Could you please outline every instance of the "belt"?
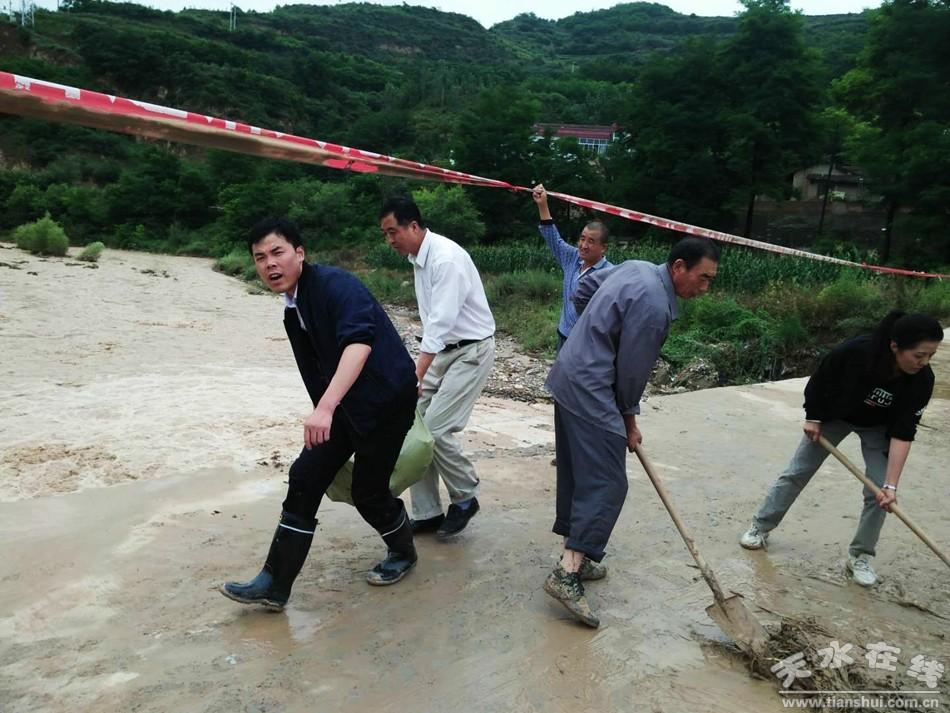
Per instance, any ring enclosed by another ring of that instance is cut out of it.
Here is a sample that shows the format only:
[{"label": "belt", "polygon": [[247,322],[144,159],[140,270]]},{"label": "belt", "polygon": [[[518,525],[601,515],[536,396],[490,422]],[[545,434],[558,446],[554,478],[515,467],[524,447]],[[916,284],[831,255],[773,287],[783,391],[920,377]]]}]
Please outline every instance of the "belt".
[{"label": "belt", "polygon": [[457,343],[445,345],[443,352],[444,351],[450,351],[469,345],[479,343],[488,337],[481,339],[475,339],[461,340]]},{"label": "belt", "polygon": [[[492,337],[486,337],[481,339],[467,339],[461,340],[456,343],[448,344],[444,345],[443,351],[452,351],[462,347],[481,342]],[[422,337],[416,335],[416,340],[421,343]]]}]

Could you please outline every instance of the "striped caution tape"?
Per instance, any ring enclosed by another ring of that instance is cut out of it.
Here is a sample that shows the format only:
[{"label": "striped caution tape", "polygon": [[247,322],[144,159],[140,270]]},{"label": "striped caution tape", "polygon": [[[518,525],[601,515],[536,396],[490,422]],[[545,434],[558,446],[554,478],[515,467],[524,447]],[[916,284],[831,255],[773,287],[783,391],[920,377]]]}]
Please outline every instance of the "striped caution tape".
[{"label": "striped caution tape", "polygon": [[[0,112],[21,115],[253,155],[325,166],[334,169],[527,192],[532,189],[503,181],[285,133],[191,112],[53,83],[0,71]],[[760,250],[889,274],[926,278],[946,278],[950,275],[888,267],[846,260],[742,237],[550,190],[548,195],[584,208],[669,230]]]}]

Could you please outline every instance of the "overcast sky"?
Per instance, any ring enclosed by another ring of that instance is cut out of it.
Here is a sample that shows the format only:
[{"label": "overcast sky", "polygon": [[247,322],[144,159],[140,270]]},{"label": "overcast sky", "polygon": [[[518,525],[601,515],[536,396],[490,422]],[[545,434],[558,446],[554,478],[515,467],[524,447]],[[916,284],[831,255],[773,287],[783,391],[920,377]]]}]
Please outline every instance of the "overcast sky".
[{"label": "overcast sky", "polygon": [[[522,13],[532,12],[540,17],[558,19],[576,13],[608,8],[619,3],[609,0],[438,0],[438,2],[414,1],[405,4],[434,7],[444,11],[464,14],[474,18],[487,27]],[[791,7],[810,15],[831,14],[855,12],[881,5],[880,0],[792,0]],[[682,14],[693,13],[704,16],[730,16],[743,9],[737,0],[668,0],[662,3]],[[228,9],[232,3],[228,0],[151,0],[140,3],[165,10],[180,10],[185,8]],[[279,4],[305,4],[328,5],[339,4],[334,0],[312,0],[308,3],[282,3],[271,0],[234,0],[237,6],[246,10],[269,11]],[[37,7],[56,8],[56,0],[36,0]],[[403,0],[375,0],[376,4],[389,5],[403,5]],[[0,0],[0,8],[6,8],[11,0]],[[19,10],[20,0],[12,0],[14,8]]]}]

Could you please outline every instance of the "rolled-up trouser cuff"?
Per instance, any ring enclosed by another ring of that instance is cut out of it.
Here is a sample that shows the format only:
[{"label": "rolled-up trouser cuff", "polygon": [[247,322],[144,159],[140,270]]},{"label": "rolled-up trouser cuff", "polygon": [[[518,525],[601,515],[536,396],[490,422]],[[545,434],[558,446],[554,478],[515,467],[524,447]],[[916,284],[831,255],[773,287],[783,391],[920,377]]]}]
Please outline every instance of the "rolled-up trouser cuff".
[{"label": "rolled-up trouser cuff", "polygon": [[579,542],[570,537],[568,537],[564,546],[568,549],[583,553],[588,559],[599,563],[605,555],[605,550],[589,546]]},{"label": "rolled-up trouser cuff", "polygon": [[552,530],[552,532],[556,534],[567,538],[570,534],[570,528],[568,523],[562,520],[555,520]]}]

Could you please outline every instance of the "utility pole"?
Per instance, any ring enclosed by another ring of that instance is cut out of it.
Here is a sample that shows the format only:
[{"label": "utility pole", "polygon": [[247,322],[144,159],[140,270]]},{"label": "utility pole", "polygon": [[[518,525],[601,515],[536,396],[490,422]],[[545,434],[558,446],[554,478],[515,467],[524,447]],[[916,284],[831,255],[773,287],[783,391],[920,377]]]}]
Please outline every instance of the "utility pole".
[{"label": "utility pole", "polygon": [[836,155],[829,156],[829,163],[828,172],[825,178],[824,185],[824,192],[822,202],[820,215],[817,232],[818,236],[822,235],[826,211],[831,185],[831,180],[835,163]]},{"label": "utility pole", "polygon": [[30,0],[21,0],[20,24],[24,27],[33,27],[35,24],[35,4]]},{"label": "utility pole", "polygon": [[232,32],[236,30],[237,22],[237,9],[236,5],[232,4],[230,12],[229,31]]}]

